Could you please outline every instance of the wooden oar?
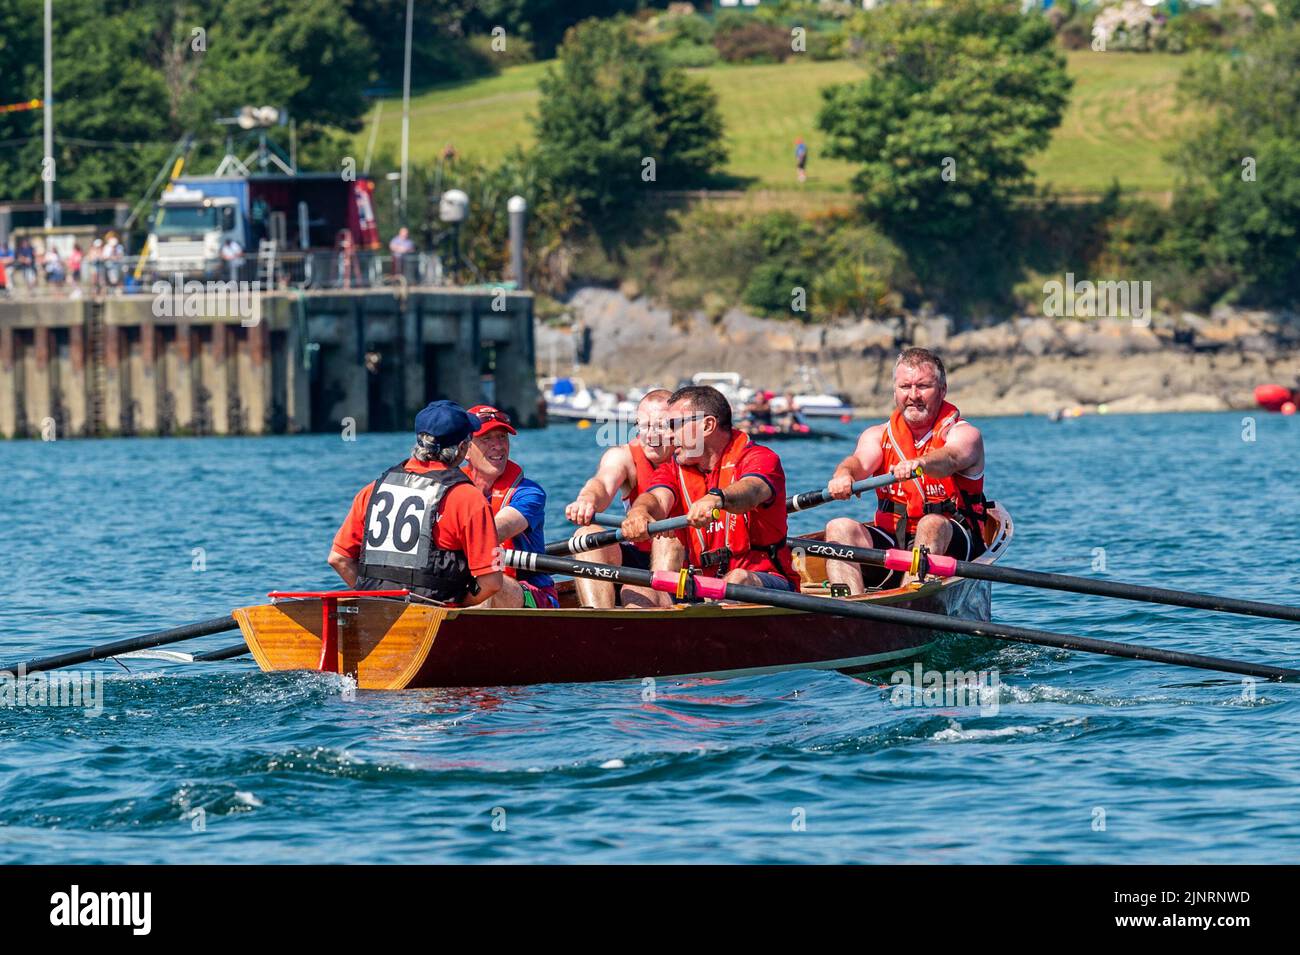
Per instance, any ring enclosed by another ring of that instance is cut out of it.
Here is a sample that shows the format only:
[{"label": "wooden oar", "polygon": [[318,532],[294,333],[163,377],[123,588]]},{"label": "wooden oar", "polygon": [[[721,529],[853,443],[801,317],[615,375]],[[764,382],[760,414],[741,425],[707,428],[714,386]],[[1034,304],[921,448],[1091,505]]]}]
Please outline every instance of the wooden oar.
[{"label": "wooden oar", "polygon": [[655,572],[512,550],[502,552],[506,565],[528,571],[586,577],[616,583],[644,586],[677,595],[683,587],[683,596],[731,600],[824,615],[841,616],[1050,647],[1245,675],[1269,680],[1290,681],[1300,679],[1299,670],[1091,638],[999,623],[960,619],[934,613],[884,606],[860,600],[844,600],[726,583],[719,579],[663,571]]},{"label": "wooden oar", "polygon": [[787,538],[788,545],[809,555],[830,559],[881,566],[904,572],[915,570],[940,576],[954,576],[1077,593],[1293,621],[1300,621],[1300,607],[1120,582],[1111,582],[1077,576],[1028,570],[989,564],[964,561],[940,555],[925,555],[923,567],[916,552],[897,549],[886,550],[845,545],[804,538]]},{"label": "wooden oar", "polygon": [[[620,528],[624,518],[610,512],[602,512],[595,515],[593,523],[612,528],[608,531],[573,536],[569,539],[547,543],[545,549],[546,554],[555,556],[592,550],[625,540]],[[787,512],[807,509],[831,501],[833,497],[827,489],[821,489],[798,494],[786,499]],[[860,480],[851,486],[852,493],[857,494],[898,483],[900,479],[888,474]],[[647,533],[651,535],[680,529],[687,526],[685,516],[649,523]],[[918,468],[913,474],[918,475],[922,472]]]},{"label": "wooden oar", "polygon": [[108,658],[133,651],[142,650],[203,636],[237,629],[238,624],[228,615],[198,622],[180,627],[92,647],[32,660],[2,669],[13,674],[51,670]]}]

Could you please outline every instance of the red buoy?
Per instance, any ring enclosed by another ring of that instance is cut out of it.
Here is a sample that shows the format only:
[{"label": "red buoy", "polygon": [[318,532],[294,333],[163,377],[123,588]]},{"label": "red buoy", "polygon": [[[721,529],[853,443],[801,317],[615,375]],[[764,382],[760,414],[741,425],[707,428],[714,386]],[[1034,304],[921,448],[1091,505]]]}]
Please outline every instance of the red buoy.
[{"label": "red buoy", "polygon": [[1275,384],[1259,385],[1255,390],[1255,399],[1262,408],[1272,411],[1278,411],[1285,403],[1295,401],[1291,390],[1283,386]]}]

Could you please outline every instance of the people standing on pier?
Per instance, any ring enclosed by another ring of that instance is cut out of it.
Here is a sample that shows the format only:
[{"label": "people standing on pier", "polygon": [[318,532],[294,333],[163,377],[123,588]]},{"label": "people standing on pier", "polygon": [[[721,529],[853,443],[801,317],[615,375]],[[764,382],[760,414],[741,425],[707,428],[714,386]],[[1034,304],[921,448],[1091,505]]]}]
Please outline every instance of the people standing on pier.
[{"label": "people standing on pier", "polygon": [[[544,521],[547,494],[540,484],[524,476],[522,467],[510,458],[510,436],[518,433],[505,413],[490,405],[480,404],[468,410],[481,424],[473,435],[464,470],[489,503],[501,548],[540,553],[545,553]],[[549,575],[505,568],[502,588],[487,605],[497,607],[555,608],[559,606],[558,595],[552,579]]]},{"label": "people standing on pier", "polygon": [[233,282],[238,280],[239,269],[243,264],[243,246],[232,236],[227,238],[220,249],[220,257],[226,265],[228,280]]},{"label": "people standing on pier", "polygon": [[[869,524],[850,518],[836,518],[826,525],[826,541],[854,546],[907,549],[924,546],[930,552],[969,561],[986,550],[982,533],[986,501],[983,494],[984,450],[981,431],[960,416],[958,409],[947,401],[946,371],[940,357],[928,349],[912,347],[901,352],[894,369],[895,409],[889,420],[863,431],[854,452],[838,465],[826,487],[837,500],[848,499],[853,481],[892,472],[901,482],[877,491],[877,512]],[[847,584],[853,594],[863,593],[865,586],[881,587],[910,582],[910,573],[900,580],[896,572],[835,560],[826,562],[830,582]],[[918,466],[923,475],[911,477]]]},{"label": "people standing on pier", "polygon": [[[798,581],[786,543],[785,475],[778,455],[733,426],[731,405],[721,392],[709,386],[688,386],[671,395],[666,425],[673,441],[673,455],[655,470],[649,490],[636,498],[621,528],[630,541],[645,539],[648,523],[681,514],[688,518],[685,562],[706,576],[721,577],[730,583],[797,591]],[[679,570],[681,564],[664,566],[657,552],[651,556],[654,570]]]},{"label": "people standing on pier", "polygon": [[415,252],[415,245],[409,234],[409,229],[403,225],[390,241],[389,248],[392,259],[392,271],[394,275],[405,275],[405,257]]},{"label": "people standing on pier", "polygon": [[37,275],[36,268],[36,256],[32,243],[24,236],[17,241],[14,254],[15,271],[28,291],[35,287]]},{"label": "people standing on pier", "polygon": [[[604,511],[621,490],[625,508],[650,489],[654,471],[672,455],[672,446],[665,427],[670,391],[656,388],[642,397],[636,409],[637,435],[628,442],[605,450],[594,476],[587,481],[565,512],[566,517],[581,528],[575,533],[595,533],[604,529],[591,523],[596,513]],[[681,540],[674,535],[635,542],[624,542],[574,555],[589,561],[648,570],[652,563],[652,550],[664,550],[661,562],[681,564]],[[610,608],[615,607],[615,584],[578,577],[575,583],[580,602],[587,607]],[[650,589],[624,585],[619,596],[620,603],[629,607],[657,607],[661,603]]]},{"label": "people standing on pier", "polygon": [[389,469],[357,493],[347,517],[334,538],[328,562],[350,588],[361,590],[406,589],[419,596],[468,607],[485,602],[500,591],[504,579],[498,563],[498,544],[492,512],[484,498],[459,468],[469,449],[472,432],[480,426],[479,420],[451,401],[435,401],[422,410],[415,418],[416,443],[408,460]]}]

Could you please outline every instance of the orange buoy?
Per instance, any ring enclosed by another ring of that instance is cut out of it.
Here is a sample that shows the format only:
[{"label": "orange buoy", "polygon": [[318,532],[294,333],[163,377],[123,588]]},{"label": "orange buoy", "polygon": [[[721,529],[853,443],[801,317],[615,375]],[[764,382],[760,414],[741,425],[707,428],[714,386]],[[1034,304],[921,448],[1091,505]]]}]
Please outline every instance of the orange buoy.
[{"label": "orange buoy", "polygon": [[1290,415],[1295,414],[1297,407],[1296,402],[1288,401],[1281,405],[1280,410],[1281,414],[1286,415]]}]

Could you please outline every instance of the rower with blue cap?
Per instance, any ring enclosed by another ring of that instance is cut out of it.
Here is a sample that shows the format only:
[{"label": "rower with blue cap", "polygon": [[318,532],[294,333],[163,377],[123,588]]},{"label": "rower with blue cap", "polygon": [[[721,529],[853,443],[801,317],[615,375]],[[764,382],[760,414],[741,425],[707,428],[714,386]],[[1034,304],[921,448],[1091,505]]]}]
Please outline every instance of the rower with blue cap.
[{"label": "rower with blue cap", "polygon": [[335,537],[328,562],[350,588],[360,590],[405,589],[423,597],[458,606],[475,606],[499,594],[504,582],[499,560],[497,532],[490,504],[459,467],[469,452],[472,436],[484,423],[454,402],[443,400],[430,403],[415,418],[416,442],[409,459],[388,469],[355,495],[351,509]]}]

